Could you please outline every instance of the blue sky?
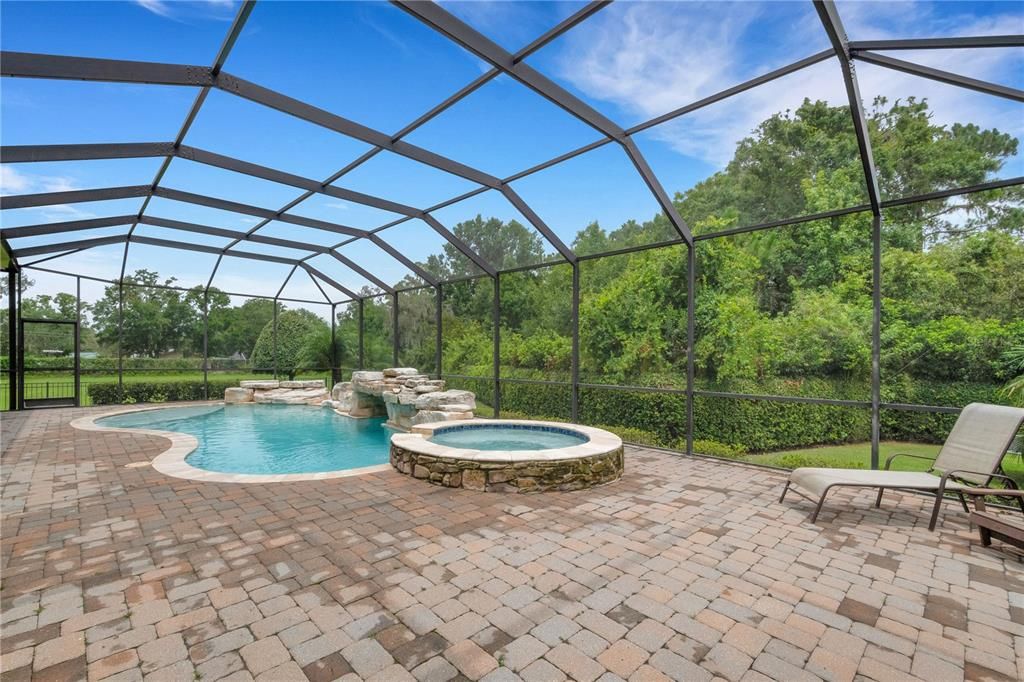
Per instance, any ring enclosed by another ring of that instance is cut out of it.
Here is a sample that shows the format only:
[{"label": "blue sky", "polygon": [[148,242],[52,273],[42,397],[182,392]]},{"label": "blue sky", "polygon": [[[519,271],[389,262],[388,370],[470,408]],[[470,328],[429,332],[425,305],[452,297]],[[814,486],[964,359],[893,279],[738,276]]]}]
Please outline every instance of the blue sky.
[{"label": "blue sky", "polygon": [[[620,124],[627,127],[828,47],[811,2],[639,2],[617,1],[528,59],[530,64]],[[224,68],[231,73],[391,134],[489,69],[480,60],[386,2],[259,2]],[[3,2],[0,7],[3,49],[209,65],[238,7],[235,2],[137,2]],[[164,141],[174,138],[196,93],[192,88],[3,78],[0,111],[4,144]],[[599,138],[596,132],[508,77],[499,77],[405,139],[502,178]],[[648,131],[634,138],[669,192],[683,191],[723,167],[735,146],[762,119],[812,96],[840,104],[846,98],[835,62],[827,62]],[[366,144],[218,91],[211,92],[185,143],[322,181],[370,148]],[[658,206],[618,145],[608,145],[570,162],[516,182],[513,186],[565,242],[593,220],[610,230],[631,218],[649,219]],[[838,2],[853,39],[1024,33],[1022,5],[1008,2]],[[1024,135],[1024,113],[1020,105],[863,64],[858,69],[865,101],[877,95],[929,97],[939,123],[967,120]],[[386,152],[339,180],[337,185],[423,208],[476,188],[469,181]],[[160,159],[5,165],[0,180],[6,194],[150,183]],[[581,2],[443,2],[445,7],[513,53],[582,6]],[[289,187],[175,158],[161,185],[277,210],[302,192]],[[1024,49],[935,51],[893,56],[1020,87],[1024,84]],[[3,226],[136,213],[141,199],[4,211]],[[317,194],[292,212],[368,230],[398,218],[392,213]],[[128,265],[176,273],[187,285],[204,281],[213,259],[140,248]],[[156,198],[147,214],[240,230],[250,230],[259,219]],[[449,226],[480,213],[526,222],[502,196],[490,191],[436,213]],[[229,258],[217,286],[277,289],[279,267]],[[418,260],[441,248],[440,238],[420,221],[384,231],[383,238]],[[356,241],[342,251],[389,281],[397,281],[408,271],[372,244]],[[109,277],[115,246],[51,261],[53,265]],[[266,234],[331,246],[343,240],[336,234],[276,222],[260,230]],[[365,280],[329,258],[315,263],[346,286],[357,289]],[[321,296],[301,272],[285,293],[307,298]],[[141,225],[137,233],[171,239],[177,232]],[[78,238],[124,233],[125,227],[77,233]],[[1001,175],[1024,175],[1024,165],[1016,160]],[[223,247],[224,239],[188,236],[205,244]],[[248,244],[244,249],[265,254],[275,250]],[[15,248],[53,238],[15,241]]]}]

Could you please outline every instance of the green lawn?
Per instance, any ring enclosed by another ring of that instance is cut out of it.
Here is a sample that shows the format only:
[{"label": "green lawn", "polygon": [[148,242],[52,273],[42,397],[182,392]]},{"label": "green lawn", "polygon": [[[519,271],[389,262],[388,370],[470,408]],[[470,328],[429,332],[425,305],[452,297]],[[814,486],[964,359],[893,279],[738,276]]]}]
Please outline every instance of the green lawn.
[{"label": "green lawn", "polygon": [[[177,371],[157,370],[135,370],[125,369],[123,376],[123,383],[134,383],[194,381],[202,381],[203,375],[202,370],[190,369]],[[72,395],[74,379],[73,372],[28,372],[26,376],[26,386],[40,386],[39,391],[45,391],[45,384],[50,383],[52,396]],[[243,370],[211,371],[208,376],[209,382],[234,382],[249,379],[268,379],[271,375],[264,373],[260,374]],[[83,373],[81,377],[81,402],[84,407],[92,404],[87,385],[94,383],[115,383],[119,380],[115,373]],[[9,384],[5,380],[0,386],[0,410],[8,410]],[[327,378],[329,372],[301,372],[296,378]],[[27,389],[27,395],[33,395],[31,389]]]},{"label": "green lawn", "polygon": [[[846,445],[817,447],[745,456],[742,460],[754,463],[793,468],[801,466],[812,466],[854,468],[870,468],[870,442]],[[897,453],[904,453],[926,457],[933,459],[938,453],[940,446],[935,444],[926,444],[907,442],[882,442],[880,449],[880,467],[884,466],[886,458]],[[1020,456],[1011,453],[1004,459],[1003,466],[1007,474],[1015,479],[1024,488],[1024,462]],[[893,461],[893,470],[914,471],[924,471],[929,468],[930,462],[918,459],[901,457]]]}]

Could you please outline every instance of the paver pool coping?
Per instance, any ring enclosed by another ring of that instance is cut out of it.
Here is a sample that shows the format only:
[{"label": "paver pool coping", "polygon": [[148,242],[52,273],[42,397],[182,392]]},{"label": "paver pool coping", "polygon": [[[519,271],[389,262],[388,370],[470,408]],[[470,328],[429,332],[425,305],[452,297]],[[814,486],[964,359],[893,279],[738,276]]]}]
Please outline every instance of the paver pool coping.
[{"label": "paver pool coping", "polygon": [[[198,447],[199,443],[194,436],[178,432],[139,428],[123,428],[103,426],[94,422],[99,419],[123,414],[173,408],[224,405],[223,401],[194,401],[155,406],[150,405],[120,408],[71,420],[71,427],[85,431],[116,432],[160,436],[172,442],[169,448],[155,457],[150,463],[153,468],[164,475],[185,479],[219,483],[266,483],[312,481],[349,477],[391,470],[390,464],[386,464],[324,472],[285,474],[247,474],[216,472],[194,467],[186,462],[186,457]],[[232,408],[240,407],[232,404]]]},{"label": "paver pool coping", "polygon": [[[622,448],[622,440],[616,435],[604,430],[577,424],[530,420],[511,420],[474,419],[420,424],[413,426],[410,432],[393,434],[390,439],[393,445],[417,454],[433,456],[438,458],[486,462],[519,463],[536,461],[541,462],[580,459],[609,453]],[[587,441],[578,445],[540,450],[482,450],[450,447],[430,440],[436,430],[446,430],[460,426],[471,426],[475,427],[494,426],[505,427],[512,426],[539,427],[565,432],[575,432],[587,437]]]}]

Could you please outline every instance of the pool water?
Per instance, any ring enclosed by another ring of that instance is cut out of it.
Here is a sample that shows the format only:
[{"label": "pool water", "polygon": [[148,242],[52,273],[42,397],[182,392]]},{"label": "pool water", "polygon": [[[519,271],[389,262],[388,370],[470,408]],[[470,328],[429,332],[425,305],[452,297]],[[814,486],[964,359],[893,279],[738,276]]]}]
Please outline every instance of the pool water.
[{"label": "pool water", "polygon": [[581,434],[569,430],[550,427],[519,425],[462,426],[436,430],[430,440],[435,443],[455,448],[482,450],[542,450],[575,446],[588,442],[589,438]]},{"label": "pool water", "polygon": [[196,468],[225,473],[256,474],[288,474],[325,472],[384,464],[389,461],[389,430],[384,427],[384,418],[355,419],[339,416],[329,409],[284,405],[240,405],[236,406],[201,406],[166,408],[118,415],[96,420],[97,425],[120,428],[143,428],[179,432],[193,435],[199,442],[198,448],[186,457],[186,462]]}]

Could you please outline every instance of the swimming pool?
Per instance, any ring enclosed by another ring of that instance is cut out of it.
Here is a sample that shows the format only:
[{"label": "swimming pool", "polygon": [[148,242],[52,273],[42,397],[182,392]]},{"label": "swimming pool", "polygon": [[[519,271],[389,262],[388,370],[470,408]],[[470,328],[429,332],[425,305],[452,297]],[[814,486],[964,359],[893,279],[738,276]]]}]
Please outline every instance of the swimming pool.
[{"label": "swimming pool", "polygon": [[360,468],[388,463],[390,431],[384,427],[384,419],[354,419],[337,415],[331,410],[302,406],[260,404],[239,406],[208,405],[164,408],[132,412],[96,419],[96,426],[105,427],[167,431],[192,435],[198,442],[198,447],[185,457],[185,463],[198,469],[220,473],[265,475],[310,474]]},{"label": "swimming pool", "polygon": [[576,446],[587,442],[589,438],[578,431],[556,427],[540,425],[510,424],[490,424],[477,425],[469,424],[435,429],[431,438],[432,442],[449,447],[491,451],[546,450]]}]

